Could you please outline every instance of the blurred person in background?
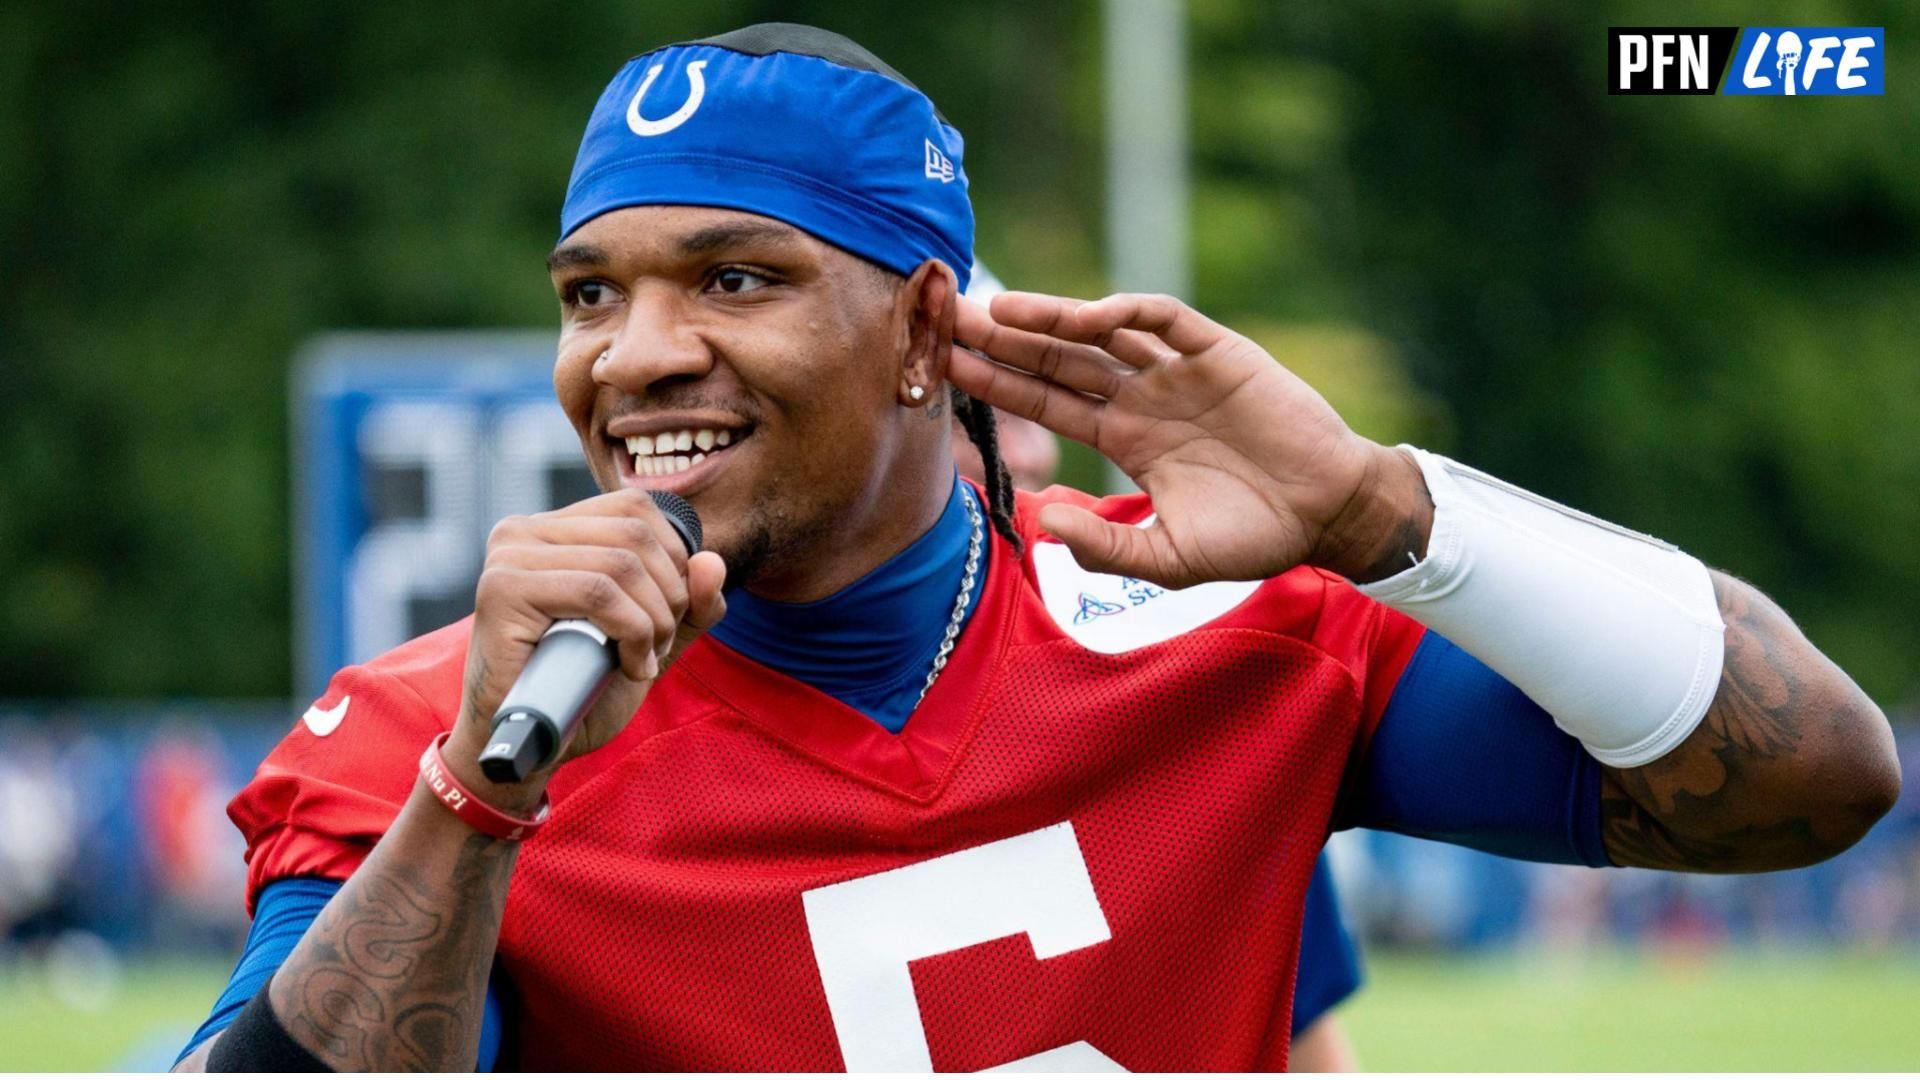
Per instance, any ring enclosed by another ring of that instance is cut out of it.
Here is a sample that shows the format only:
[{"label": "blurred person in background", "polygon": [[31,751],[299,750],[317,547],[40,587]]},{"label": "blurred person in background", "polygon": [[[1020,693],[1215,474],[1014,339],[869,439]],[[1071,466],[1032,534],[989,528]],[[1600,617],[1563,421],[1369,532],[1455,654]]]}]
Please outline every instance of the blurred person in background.
[{"label": "blurred person in background", "polygon": [[243,862],[223,809],[231,786],[224,749],[209,729],[177,723],[156,734],[140,752],[133,779],[137,819],[143,831],[140,846],[154,894],[149,908],[150,942],[164,949],[176,950],[231,942],[233,930],[230,908],[219,901],[244,885]]},{"label": "blurred person in background", "polygon": [[[1167,298],[1120,296],[1086,306],[1031,294],[1001,296],[989,313],[960,301],[972,245],[958,135],[898,73],[836,34],[772,24],[645,54],[620,72],[590,123],[550,264],[565,316],[555,384],[605,496],[496,529],[474,617],[341,674],[233,805],[249,839],[255,928],[228,995],[181,1068],[460,1068],[495,1055],[506,1013],[519,1066],[956,1068],[1000,1064],[1279,1068],[1307,883],[1328,828],[1370,824],[1540,858],[1694,870],[1755,871],[1824,859],[1857,840],[1893,799],[1899,782],[1883,717],[1766,599],[1680,552],[1538,499],[1431,454],[1371,444],[1253,343]],[[557,770],[518,785],[487,781],[477,765],[495,706],[552,620],[590,615],[620,644],[622,667]],[[981,403],[1007,408],[1095,447],[1149,497],[1017,496]],[[815,644],[892,613],[915,614],[888,639],[894,674],[875,698],[846,683],[848,648],[823,665]],[[712,548],[688,559],[643,492],[676,489],[702,509]],[[982,492],[954,478],[947,409],[959,409],[991,480]],[[848,627],[832,620],[865,592],[923,587],[929,604],[869,607]]]},{"label": "blurred person in background", "polygon": [[0,756],[0,853],[0,953],[16,938],[49,937],[63,928],[54,911],[79,850],[78,817],[75,792],[57,764],[57,752],[51,741],[27,728],[9,727],[4,731],[7,753]]}]

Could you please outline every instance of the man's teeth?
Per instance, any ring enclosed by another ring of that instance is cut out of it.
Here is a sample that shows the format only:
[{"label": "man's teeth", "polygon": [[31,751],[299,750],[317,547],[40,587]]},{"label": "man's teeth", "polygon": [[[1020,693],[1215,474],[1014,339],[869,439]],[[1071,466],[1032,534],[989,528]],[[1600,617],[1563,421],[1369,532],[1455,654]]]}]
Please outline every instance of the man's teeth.
[{"label": "man's teeth", "polygon": [[705,460],[707,456],[704,452],[689,455],[670,454],[634,455],[635,474],[644,477],[669,475],[683,471]]},{"label": "man's teeth", "polygon": [[735,437],[732,431],[723,429],[684,429],[652,435],[632,436],[625,439],[627,449],[634,457],[635,473],[641,477],[670,475],[688,469],[704,460],[711,449],[730,445]]}]

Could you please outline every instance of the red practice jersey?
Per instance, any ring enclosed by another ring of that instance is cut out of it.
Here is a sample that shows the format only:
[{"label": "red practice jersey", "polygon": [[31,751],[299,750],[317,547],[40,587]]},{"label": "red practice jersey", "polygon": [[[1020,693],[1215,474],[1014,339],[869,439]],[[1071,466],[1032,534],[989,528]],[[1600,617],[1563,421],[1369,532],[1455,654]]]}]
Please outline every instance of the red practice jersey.
[{"label": "red practice jersey", "polygon": [[[1083,570],[1034,524],[1041,504],[1070,500],[1120,522],[1138,522],[1152,511],[1141,495],[1102,501],[1059,488],[1019,498],[1014,521],[1029,543],[1023,559],[995,535],[985,591],[943,674],[897,736],[832,698],[705,638],[679,657],[617,740],[556,772],[551,820],[519,854],[499,945],[514,1066],[533,1069],[732,1070],[976,1070],[1011,1064],[1139,1070],[1277,1070],[1286,1067],[1292,989],[1307,883],[1349,777],[1422,630],[1330,574],[1303,567],[1262,583],[1215,583],[1177,591]],[[230,807],[249,844],[249,905],[264,885],[284,876],[348,877],[391,823],[414,783],[421,748],[456,720],[469,625],[461,622],[340,673]]]}]

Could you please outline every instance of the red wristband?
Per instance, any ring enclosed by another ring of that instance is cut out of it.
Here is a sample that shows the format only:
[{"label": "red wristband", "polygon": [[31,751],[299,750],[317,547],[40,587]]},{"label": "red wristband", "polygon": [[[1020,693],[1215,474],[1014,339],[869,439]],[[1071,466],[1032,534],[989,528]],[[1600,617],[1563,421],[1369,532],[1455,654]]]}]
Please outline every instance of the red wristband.
[{"label": "red wristband", "polygon": [[486,803],[463,786],[447,766],[442,755],[442,747],[452,733],[446,732],[437,736],[424,751],[420,761],[420,775],[436,798],[472,829],[497,839],[518,841],[529,838],[546,822],[552,806],[544,792],[531,820],[515,818]]}]

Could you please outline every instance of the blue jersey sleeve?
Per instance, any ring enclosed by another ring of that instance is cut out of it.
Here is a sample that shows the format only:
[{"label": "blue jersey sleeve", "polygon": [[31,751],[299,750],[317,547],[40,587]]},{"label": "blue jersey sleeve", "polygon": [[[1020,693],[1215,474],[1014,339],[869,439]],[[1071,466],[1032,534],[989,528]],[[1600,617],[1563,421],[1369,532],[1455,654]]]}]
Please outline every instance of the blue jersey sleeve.
[{"label": "blue jersey sleeve", "polygon": [[1440,635],[1427,631],[1393,692],[1367,750],[1360,778],[1339,826],[1373,828],[1448,842],[1527,861],[1609,866],[1600,826],[1600,766],[1575,739],[1561,731],[1547,714],[1510,683]]},{"label": "blue jersey sleeve", "polygon": [[[177,1057],[175,1065],[211,1037],[229,1026],[272,976],[343,883],[324,879],[297,878],[276,881],[263,890],[256,905],[255,917],[240,957],[227,985],[217,999],[210,1014]],[[481,1037],[476,1071],[492,1071],[497,1063],[502,1035],[502,1011],[494,986],[489,985],[484,1007]]]},{"label": "blue jersey sleeve", "polygon": [[1312,877],[1306,901],[1293,1007],[1292,1034],[1297,1036],[1356,991],[1363,981],[1358,950],[1343,918],[1326,856],[1321,854]]}]

